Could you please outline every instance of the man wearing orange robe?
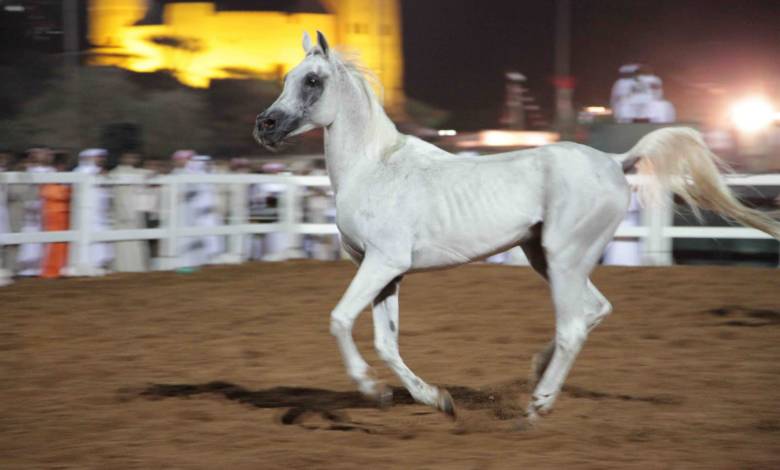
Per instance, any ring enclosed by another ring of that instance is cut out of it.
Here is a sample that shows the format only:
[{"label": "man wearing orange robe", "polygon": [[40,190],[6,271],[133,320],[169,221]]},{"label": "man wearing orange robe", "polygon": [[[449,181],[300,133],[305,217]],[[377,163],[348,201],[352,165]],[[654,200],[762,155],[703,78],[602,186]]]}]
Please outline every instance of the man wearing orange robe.
[{"label": "man wearing orange robe", "polygon": [[[69,229],[70,202],[71,190],[70,186],[65,184],[43,184],[40,193],[43,201],[42,216],[42,223],[44,231],[61,231]],[[68,244],[63,242],[47,244],[44,256],[43,268],[41,276],[45,278],[58,278],[63,268],[67,265],[68,257]],[[67,155],[62,154],[55,157],[55,166],[58,171],[65,171],[67,164]]]}]

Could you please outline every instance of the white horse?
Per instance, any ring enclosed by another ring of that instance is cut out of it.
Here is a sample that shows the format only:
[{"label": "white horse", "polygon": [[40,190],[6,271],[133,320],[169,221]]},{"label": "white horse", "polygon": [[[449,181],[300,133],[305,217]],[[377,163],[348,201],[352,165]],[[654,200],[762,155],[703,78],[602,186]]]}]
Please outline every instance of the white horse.
[{"label": "white horse", "polygon": [[271,106],[257,117],[254,137],[271,149],[288,137],[322,126],[328,171],[335,194],[338,226],[344,248],[360,268],[331,315],[331,333],[336,337],[348,373],[362,393],[386,403],[391,399],[389,389],[371,376],[370,369],[356,348],[351,332],[355,320],[367,304],[372,304],[376,350],[416,400],[455,416],[453,400],[446,390],[428,384],[407,367],[399,353],[399,285],[405,273],[450,267],[476,261],[518,245],[524,249],[534,269],[550,283],[557,327],[553,341],[533,359],[537,382],[526,414],[531,420],[550,410],[589,332],[611,312],[611,305],[588,278],[627,210],[630,191],[624,172],[635,166],[656,185],[680,195],[693,206],[711,208],[780,239],[780,225],[759,212],[741,205],[726,187],[717,170],[717,158],[706,147],[697,131],[686,128],[663,128],[644,137],[628,154],[610,155],[583,145],[565,142],[534,149],[480,157],[455,156],[417,138],[399,133],[384,111],[358,67],[331,51],[324,36],[318,32],[318,45],[304,34],[305,59],[286,76],[283,92]]}]

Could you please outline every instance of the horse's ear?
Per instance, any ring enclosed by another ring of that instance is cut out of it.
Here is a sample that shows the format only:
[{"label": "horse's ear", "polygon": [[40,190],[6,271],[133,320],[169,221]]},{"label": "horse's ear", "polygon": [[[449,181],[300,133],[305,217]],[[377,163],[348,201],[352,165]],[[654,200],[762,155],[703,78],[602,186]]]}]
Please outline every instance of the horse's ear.
[{"label": "horse's ear", "polygon": [[324,54],[327,57],[329,53],[329,46],[325,37],[324,34],[319,31],[317,31],[317,33],[318,43]]},{"label": "horse's ear", "polygon": [[311,38],[308,32],[304,30],[303,37],[303,43],[302,41],[303,48],[306,54],[308,54],[312,47],[312,43]]}]

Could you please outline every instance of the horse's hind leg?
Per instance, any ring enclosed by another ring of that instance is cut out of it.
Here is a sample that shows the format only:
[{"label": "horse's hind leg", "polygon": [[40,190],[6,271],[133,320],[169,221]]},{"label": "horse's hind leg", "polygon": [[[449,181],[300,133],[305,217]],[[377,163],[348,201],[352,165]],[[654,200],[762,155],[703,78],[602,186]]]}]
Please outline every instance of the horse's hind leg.
[{"label": "horse's hind leg", "polygon": [[[401,278],[398,277],[385,287],[373,303],[374,342],[376,351],[381,359],[392,369],[415,400],[437,408],[451,416],[455,414],[453,403],[449,394],[446,390],[437,388],[426,383],[411,371],[401,358],[398,345],[399,325],[399,305],[398,300]],[[385,392],[383,399],[392,398]]]},{"label": "horse's hind leg", "polygon": [[[539,223],[531,228],[529,237],[523,241],[520,245],[527,257],[531,266],[540,276],[549,281],[547,257],[542,242],[543,223]],[[587,285],[587,290],[584,296],[584,304],[586,317],[587,331],[589,332],[599,324],[612,310],[611,304],[588,278]],[[540,351],[533,356],[529,382],[531,387],[535,387],[549,365],[554,353],[556,343],[554,338]]]},{"label": "horse's hind leg", "polygon": [[[520,244],[531,266],[540,276],[549,281],[548,274],[548,265],[544,249],[542,245],[542,223],[538,223],[531,228],[529,237]],[[552,357],[555,347],[555,340],[550,340],[544,349],[534,355],[532,361],[531,375],[529,381],[532,388],[536,385],[546,369]]]},{"label": "horse's hind leg", "polygon": [[[556,332],[554,342],[543,354],[548,353],[549,359],[542,357],[539,368],[543,373],[534,391],[528,410],[530,418],[550,410],[590,330],[611,310],[611,306],[590,281],[588,277],[621,219],[623,213],[618,205],[607,203],[598,212],[572,225],[569,230],[563,230],[559,227],[545,227],[545,238],[548,234],[553,240],[544,240],[548,279],[550,284],[556,317]],[[549,234],[550,229],[557,230]]]}]

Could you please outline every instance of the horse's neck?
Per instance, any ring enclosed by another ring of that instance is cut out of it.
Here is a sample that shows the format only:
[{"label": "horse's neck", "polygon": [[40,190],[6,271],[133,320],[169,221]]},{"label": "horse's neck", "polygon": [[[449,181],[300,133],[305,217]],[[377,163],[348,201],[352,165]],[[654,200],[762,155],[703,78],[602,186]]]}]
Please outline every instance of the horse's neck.
[{"label": "horse's neck", "polygon": [[396,145],[400,135],[395,126],[375,99],[371,98],[353,82],[345,90],[345,96],[338,114],[333,123],[325,129],[325,153],[328,170],[334,191],[349,181],[351,176],[356,175],[368,166],[380,163],[382,153]]}]

